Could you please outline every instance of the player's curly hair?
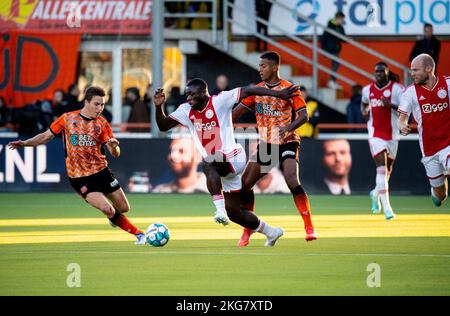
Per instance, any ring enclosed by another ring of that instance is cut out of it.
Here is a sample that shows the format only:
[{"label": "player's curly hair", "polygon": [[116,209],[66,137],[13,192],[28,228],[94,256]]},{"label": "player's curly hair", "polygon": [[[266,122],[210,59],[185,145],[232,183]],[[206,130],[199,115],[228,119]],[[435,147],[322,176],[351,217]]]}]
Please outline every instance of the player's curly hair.
[{"label": "player's curly hair", "polygon": [[85,95],[84,99],[90,102],[94,96],[98,96],[103,97],[107,94],[105,92],[102,88],[94,86],[89,86],[85,91]]},{"label": "player's curly hair", "polygon": [[387,70],[388,68],[388,80],[392,81],[393,82],[400,82],[400,77],[399,75],[395,73],[390,70],[388,64],[382,61],[380,61],[374,66],[384,66]]}]

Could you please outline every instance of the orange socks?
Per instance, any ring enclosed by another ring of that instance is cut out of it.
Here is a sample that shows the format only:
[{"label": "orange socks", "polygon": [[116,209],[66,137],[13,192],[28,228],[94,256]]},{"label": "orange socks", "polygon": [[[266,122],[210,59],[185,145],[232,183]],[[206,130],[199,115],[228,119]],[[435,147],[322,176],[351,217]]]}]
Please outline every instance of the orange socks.
[{"label": "orange socks", "polygon": [[123,230],[131,234],[135,235],[143,233],[143,231],[133,225],[127,217],[116,210],[116,212],[114,216],[110,219],[112,223],[118,226]]},{"label": "orange socks", "polygon": [[292,190],[292,192],[295,204],[304,222],[305,229],[308,228],[313,228],[313,225],[311,219],[311,214],[309,200],[307,195],[305,191],[303,190],[302,186],[298,186]]}]

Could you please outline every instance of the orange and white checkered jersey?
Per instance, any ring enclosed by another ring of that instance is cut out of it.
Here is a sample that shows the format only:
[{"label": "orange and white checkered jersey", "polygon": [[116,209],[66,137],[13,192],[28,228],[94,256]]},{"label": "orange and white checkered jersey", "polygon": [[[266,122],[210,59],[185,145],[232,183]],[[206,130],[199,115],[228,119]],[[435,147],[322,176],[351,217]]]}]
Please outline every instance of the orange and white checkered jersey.
[{"label": "orange and white checkered jersey", "polygon": [[[283,100],[278,98],[266,96],[251,96],[246,98],[241,101],[242,104],[255,112],[260,141],[273,144],[283,144],[296,141],[299,142],[300,138],[295,130],[288,133],[281,140],[279,137],[278,128],[289,125],[295,118],[295,112],[302,108],[306,107],[306,103],[301,95],[300,95],[288,100]],[[281,80],[278,84],[269,86],[264,82],[259,83],[258,86],[276,90],[281,90],[291,86],[293,84],[286,80]]]},{"label": "orange and white checkered jersey", "polygon": [[66,165],[68,176],[74,178],[89,176],[99,172],[108,166],[106,158],[102,151],[102,147],[109,139],[114,137],[112,130],[108,122],[101,116],[95,119],[90,119],[85,117],[78,111],[72,111],[64,114],[52,123],[50,127],[51,132],[56,135],[62,133],[62,138],[66,156]]}]

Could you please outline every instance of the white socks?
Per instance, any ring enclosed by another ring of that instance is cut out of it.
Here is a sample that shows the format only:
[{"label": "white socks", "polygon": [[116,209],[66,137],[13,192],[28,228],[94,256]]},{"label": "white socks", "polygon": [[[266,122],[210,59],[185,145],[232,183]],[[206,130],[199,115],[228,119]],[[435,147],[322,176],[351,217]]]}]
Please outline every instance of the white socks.
[{"label": "white socks", "polygon": [[221,213],[225,213],[226,215],[225,202],[223,194],[218,194],[220,195],[214,195],[212,196],[213,202],[215,205],[217,211]]},{"label": "white socks", "polygon": [[267,236],[270,236],[273,232],[273,227],[272,227],[263,221],[261,219],[259,225],[255,230],[257,232],[259,232]]},{"label": "white socks", "polygon": [[379,166],[381,167],[377,167],[376,184],[376,190],[375,188],[376,193],[380,198],[381,203],[384,211],[388,210],[391,211],[392,209],[389,199],[389,189],[388,185],[387,168],[384,166]]}]

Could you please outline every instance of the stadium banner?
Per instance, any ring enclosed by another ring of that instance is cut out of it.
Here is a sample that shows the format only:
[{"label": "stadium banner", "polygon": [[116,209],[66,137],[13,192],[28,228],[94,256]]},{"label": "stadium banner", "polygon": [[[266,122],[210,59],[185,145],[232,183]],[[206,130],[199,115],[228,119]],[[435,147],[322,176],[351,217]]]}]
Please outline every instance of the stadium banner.
[{"label": "stadium banner", "polygon": [[[155,193],[207,193],[206,180],[201,170],[200,158],[190,138],[167,139],[120,139],[122,155],[116,159],[108,156],[111,169],[126,192]],[[348,140],[344,139],[318,140],[306,139],[302,141],[300,152],[300,175],[302,183],[310,194],[360,194],[367,195],[375,186],[376,169],[366,140]],[[7,149],[7,144],[12,138],[0,138],[0,192],[35,192],[72,191],[65,172],[64,153],[61,140],[56,139],[47,144],[36,148],[28,147],[15,151]],[[393,194],[429,194],[429,183],[420,160],[421,156],[418,141],[400,141],[397,159],[390,180],[390,189]],[[255,193],[290,193],[284,181],[281,171],[276,167],[270,174],[258,182],[255,188]],[[247,150],[252,152],[256,147],[256,140],[246,140],[241,142]]]},{"label": "stadium banner", "polygon": [[5,97],[6,103],[14,107],[20,107],[34,102],[39,99],[51,99],[54,90],[59,89],[63,89],[74,83],[76,74],[78,53],[80,41],[80,35],[74,34],[61,35],[39,34],[24,32],[14,32],[3,33],[0,42],[0,84],[0,96]]},{"label": "stadium banner", "polygon": [[[424,22],[433,24],[435,35],[450,35],[450,0],[444,0],[333,0],[279,0],[276,2],[290,8],[288,9],[276,4],[271,7],[269,22],[273,25],[268,28],[269,35],[280,35],[282,30],[290,34],[303,35],[313,35],[313,29],[305,20],[298,17],[297,12],[323,25],[327,25],[328,21],[333,18],[336,11],[342,11],[346,16],[344,28],[348,35],[372,35],[376,36],[385,35],[422,35]],[[242,0],[234,0],[235,6],[233,12],[233,18],[245,27],[240,26],[234,22],[232,30],[235,35],[251,35],[256,32],[255,7],[254,1]],[[320,35],[323,29],[318,29]]]},{"label": "stadium banner", "polygon": [[76,1],[72,0],[2,0],[2,4],[0,7],[0,30],[5,31],[14,30],[18,29],[37,32],[56,33],[87,34],[150,34],[151,26],[151,15],[152,0],[80,0]]}]

